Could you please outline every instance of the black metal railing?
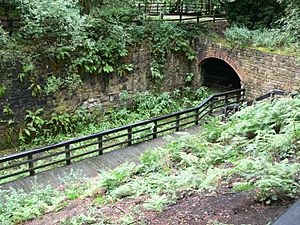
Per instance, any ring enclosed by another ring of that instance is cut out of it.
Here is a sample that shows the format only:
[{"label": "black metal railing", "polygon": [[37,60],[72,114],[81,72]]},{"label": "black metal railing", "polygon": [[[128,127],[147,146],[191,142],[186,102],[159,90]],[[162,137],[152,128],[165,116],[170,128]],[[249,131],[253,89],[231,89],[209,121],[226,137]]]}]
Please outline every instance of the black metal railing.
[{"label": "black metal railing", "polygon": [[0,160],[0,179],[2,183],[22,177],[27,176],[32,176],[40,172],[62,166],[69,165],[73,162],[103,154],[106,152],[139,143],[147,140],[154,139],[165,134],[183,129],[189,126],[197,125],[202,121],[207,118],[208,115],[212,115],[216,112],[221,112],[223,108],[231,104],[239,104],[245,101],[245,89],[239,89],[218,94],[212,95],[199,105],[192,108],[151,119],[130,124],[87,136],[66,141],[57,144],[2,157]]},{"label": "black metal railing", "polygon": [[285,96],[291,94],[291,92],[280,90],[273,90],[269,92],[256,98],[253,100],[247,102],[248,107],[249,106],[253,104],[255,102],[264,100],[269,98],[273,99],[277,96]]}]

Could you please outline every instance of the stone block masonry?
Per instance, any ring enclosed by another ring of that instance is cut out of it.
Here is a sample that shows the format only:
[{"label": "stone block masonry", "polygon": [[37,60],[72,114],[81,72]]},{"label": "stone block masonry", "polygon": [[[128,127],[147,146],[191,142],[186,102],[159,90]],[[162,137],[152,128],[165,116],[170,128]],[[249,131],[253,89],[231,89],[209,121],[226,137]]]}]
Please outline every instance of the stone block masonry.
[{"label": "stone block masonry", "polygon": [[[149,46],[141,44],[140,46],[130,49],[128,56],[124,59],[124,63],[130,63],[134,65],[134,70],[125,76],[120,76],[116,73],[93,75],[87,75],[82,76],[83,82],[82,86],[70,94],[65,90],[58,91],[53,94],[48,96],[43,94],[34,98],[31,94],[28,83],[23,83],[17,78],[20,68],[14,68],[10,71],[0,68],[3,74],[0,83],[6,87],[5,95],[0,98],[0,120],[7,120],[11,118],[16,121],[22,121],[27,110],[35,111],[41,107],[49,114],[56,112],[60,113],[73,111],[80,106],[85,106],[91,110],[102,108],[103,111],[111,110],[119,107],[121,103],[119,95],[122,91],[128,91],[129,97],[138,92],[149,91],[153,90],[157,92],[172,91],[176,89],[182,89],[185,85],[185,80],[187,73],[194,73],[194,79],[191,85],[195,89],[201,86],[202,82],[201,71],[201,62],[206,59],[211,58],[217,58],[223,60],[233,68],[241,79],[242,86],[247,89],[246,94],[248,98],[256,97],[273,89],[294,90],[300,90],[300,58],[296,56],[288,56],[269,53],[251,49],[231,48],[206,40],[195,39],[191,41],[197,54],[197,60],[190,62],[181,54],[170,52],[168,56],[164,71],[165,78],[156,85],[151,76],[150,71],[151,54]],[[3,148],[6,141],[6,136],[7,126],[3,125],[0,128],[0,149]],[[60,68],[50,68],[54,74],[64,74],[63,63]],[[9,116],[4,113],[4,108],[8,106],[12,111],[14,116]],[[41,74],[49,74],[49,66],[46,68],[41,68]],[[39,82],[44,83],[46,78],[41,75]],[[5,73],[10,74],[5,77]],[[43,73],[43,70],[48,72]]]},{"label": "stone block masonry", "polygon": [[246,48],[243,49],[239,48],[231,48],[218,44],[207,41],[202,41],[198,39],[194,43],[194,48],[197,52],[198,56],[197,66],[198,74],[200,74],[201,67],[199,67],[202,61],[208,58],[217,58],[222,60],[229,64],[236,72],[240,77],[242,86],[246,89],[246,94],[248,98],[254,98],[267,92],[274,89],[280,89],[290,91],[300,90],[300,56],[289,56],[263,52],[262,51]]}]

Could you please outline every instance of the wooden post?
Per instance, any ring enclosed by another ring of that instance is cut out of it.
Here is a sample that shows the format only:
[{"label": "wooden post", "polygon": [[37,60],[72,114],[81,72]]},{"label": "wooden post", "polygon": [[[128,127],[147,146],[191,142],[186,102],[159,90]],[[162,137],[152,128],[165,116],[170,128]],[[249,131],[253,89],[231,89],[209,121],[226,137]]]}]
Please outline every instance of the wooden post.
[{"label": "wooden post", "polygon": [[237,103],[240,103],[241,99],[241,93],[237,93],[236,99]]},{"label": "wooden post", "polygon": [[227,93],[225,96],[225,101],[224,102],[226,107],[228,104],[228,97],[229,97]]},{"label": "wooden post", "polygon": [[226,117],[227,119],[228,113],[228,107],[227,109],[228,103],[228,95],[225,95],[225,99],[224,103],[223,112],[224,116],[223,119],[225,122]]},{"label": "wooden post", "polygon": [[200,11],[198,11],[197,14],[197,23],[199,23],[200,19]]},{"label": "wooden post", "polygon": [[198,125],[199,123],[199,108],[196,109],[195,121],[195,125]]},{"label": "wooden post", "polygon": [[215,99],[213,98],[210,105],[210,109],[209,114],[212,115],[213,113],[213,109],[214,111],[213,107],[214,109],[214,103]]},{"label": "wooden post", "polygon": [[[30,172],[29,170],[30,176],[34,176],[35,174],[35,172],[33,168],[34,168],[34,161],[33,163],[32,161],[28,163],[28,165]],[[28,155],[28,160],[32,160],[33,159],[33,155],[31,154]]]},{"label": "wooden post", "polygon": [[163,23],[163,20],[164,14],[160,12],[160,19]]},{"label": "wooden post", "polygon": [[132,127],[128,127],[128,146],[131,146],[132,144]]},{"label": "wooden post", "polygon": [[176,117],[176,132],[178,132],[180,128],[180,115],[179,113]]},{"label": "wooden post", "polygon": [[98,146],[99,152],[99,156],[102,155],[103,155],[103,137],[101,134],[98,138],[98,143],[99,141]]},{"label": "wooden post", "polygon": [[154,123],[153,132],[153,139],[157,138],[157,122],[155,119]]},{"label": "wooden post", "polygon": [[180,23],[182,23],[182,13],[180,11],[179,18]]},{"label": "wooden post", "polygon": [[71,156],[71,152],[69,151],[70,149],[70,145],[66,145],[65,148],[65,150],[67,150],[65,154],[66,154],[66,165],[70,165],[71,164],[71,160],[69,159]]}]

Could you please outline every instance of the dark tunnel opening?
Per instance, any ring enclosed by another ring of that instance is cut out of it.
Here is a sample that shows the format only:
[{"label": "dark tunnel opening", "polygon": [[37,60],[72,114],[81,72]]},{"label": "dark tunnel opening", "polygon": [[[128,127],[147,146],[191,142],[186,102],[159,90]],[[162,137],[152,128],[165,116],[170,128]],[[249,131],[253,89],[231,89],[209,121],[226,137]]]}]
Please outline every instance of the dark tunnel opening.
[{"label": "dark tunnel opening", "polygon": [[220,91],[225,91],[237,89],[241,88],[241,81],[238,75],[232,67],[224,61],[216,58],[209,58],[205,60],[200,64],[200,68],[203,85],[212,88],[216,89]]}]

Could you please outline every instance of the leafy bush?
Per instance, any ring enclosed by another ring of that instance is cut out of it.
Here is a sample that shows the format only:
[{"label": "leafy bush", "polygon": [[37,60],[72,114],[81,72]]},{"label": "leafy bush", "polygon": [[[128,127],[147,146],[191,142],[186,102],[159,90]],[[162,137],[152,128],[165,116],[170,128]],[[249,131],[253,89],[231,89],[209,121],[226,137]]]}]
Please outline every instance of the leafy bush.
[{"label": "leafy bush", "polygon": [[80,14],[79,0],[57,0],[53,1],[45,0],[34,1],[30,0],[18,0],[19,6],[18,8],[20,12],[21,18],[23,25],[21,29],[22,33],[26,38],[35,40],[39,39],[45,42],[61,42],[62,39],[64,42],[75,41],[82,38],[81,36],[84,32],[86,21],[86,17],[81,15]]},{"label": "leafy bush", "polygon": [[235,1],[226,1],[225,4],[227,17],[228,21],[232,24],[236,24],[240,26],[245,26],[250,29],[270,28],[278,19],[280,19],[283,13],[283,9],[284,7],[275,0],[237,0]]},{"label": "leafy bush", "polygon": [[245,159],[238,161],[236,166],[232,171],[245,179],[244,183],[238,183],[239,186],[249,187],[249,189],[257,189],[257,195],[260,200],[270,203],[284,197],[295,197],[299,191],[300,185],[295,179],[297,174],[300,170],[300,167],[298,163],[291,164],[286,160],[279,162],[273,163],[265,157],[261,157],[256,159]]},{"label": "leafy bush", "polygon": [[299,41],[300,37],[300,5],[298,0],[278,0],[282,5],[286,6],[285,9],[285,15],[279,20],[280,24],[283,28],[283,29],[293,33],[298,39]]},{"label": "leafy bush", "polygon": [[[216,119],[209,122],[209,126],[202,127],[200,134],[193,136],[188,135],[178,138],[165,147],[147,151],[141,156],[141,165],[129,164],[124,164],[111,171],[102,171],[97,179],[85,185],[73,185],[62,193],[51,190],[43,189],[30,195],[16,194],[5,195],[6,201],[0,205],[0,221],[21,221],[35,217],[43,212],[51,206],[56,207],[62,198],[71,199],[77,198],[81,195],[96,196],[96,204],[106,204],[123,198],[145,195],[151,197],[143,204],[146,209],[162,211],[166,205],[176,202],[178,192],[191,189],[202,191],[215,189],[233,183],[233,191],[251,191],[255,193],[258,200],[268,203],[287,198],[296,198],[299,194],[299,175],[300,171],[299,160],[300,134],[300,116],[299,112],[300,104],[300,98],[288,98],[269,102],[263,102],[243,109],[237,113],[225,124]],[[217,138],[210,139],[209,133],[213,131],[214,127],[218,130]],[[88,217],[79,217],[73,221],[89,221]],[[283,155],[283,151],[289,153],[291,149],[295,150],[293,154]],[[254,134],[251,138],[246,135],[250,132]],[[287,135],[281,139],[276,135]],[[67,220],[70,224],[72,220]]]},{"label": "leafy bush", "polygon": [[75,131],[84,127],[84,125],[88,123],[91,119],[90,114],[83,108],[76,110],[73,114],[65,113],[52,113],[49,119],[45,119],[43,116],[43,109],[39,109],[35,111],[26,110],[25,123],[21,129],[19,139],[22,144],[29,143],[35,139],[35,138],[56,136],[58,134],[63,134],[75,132]]},{"label": "leafy bush", "polygon": [[5,86],[1,84],[0,87],[0,98],[4,96],[6,92],[6,87]]},{"label": "leafy bush", "polygon": [[268,30],[264,29],[258,30],[250,30],[245,27],[239,27],[235,26],[226,29],[225,33],[226,39],[230,42],[235,45],[244,46],[265,47],[272,50],[284,48],[283,49],[293,52],[298,51],[299,43],[295,35],[292,35],[291,33],[277,29],[272,29]]},{"label": "leafy bush", "polygon": [[35,218],[42,214],[48,209],[58,206],[63,199],[63,196],[56,190],[52,188],[48,187],[35,187],[33,193],[27,194],[21,191],[12,190],[10,191],[0,191],[0,220],[1,224],[6,225],[18,223],[24,221]]}]

